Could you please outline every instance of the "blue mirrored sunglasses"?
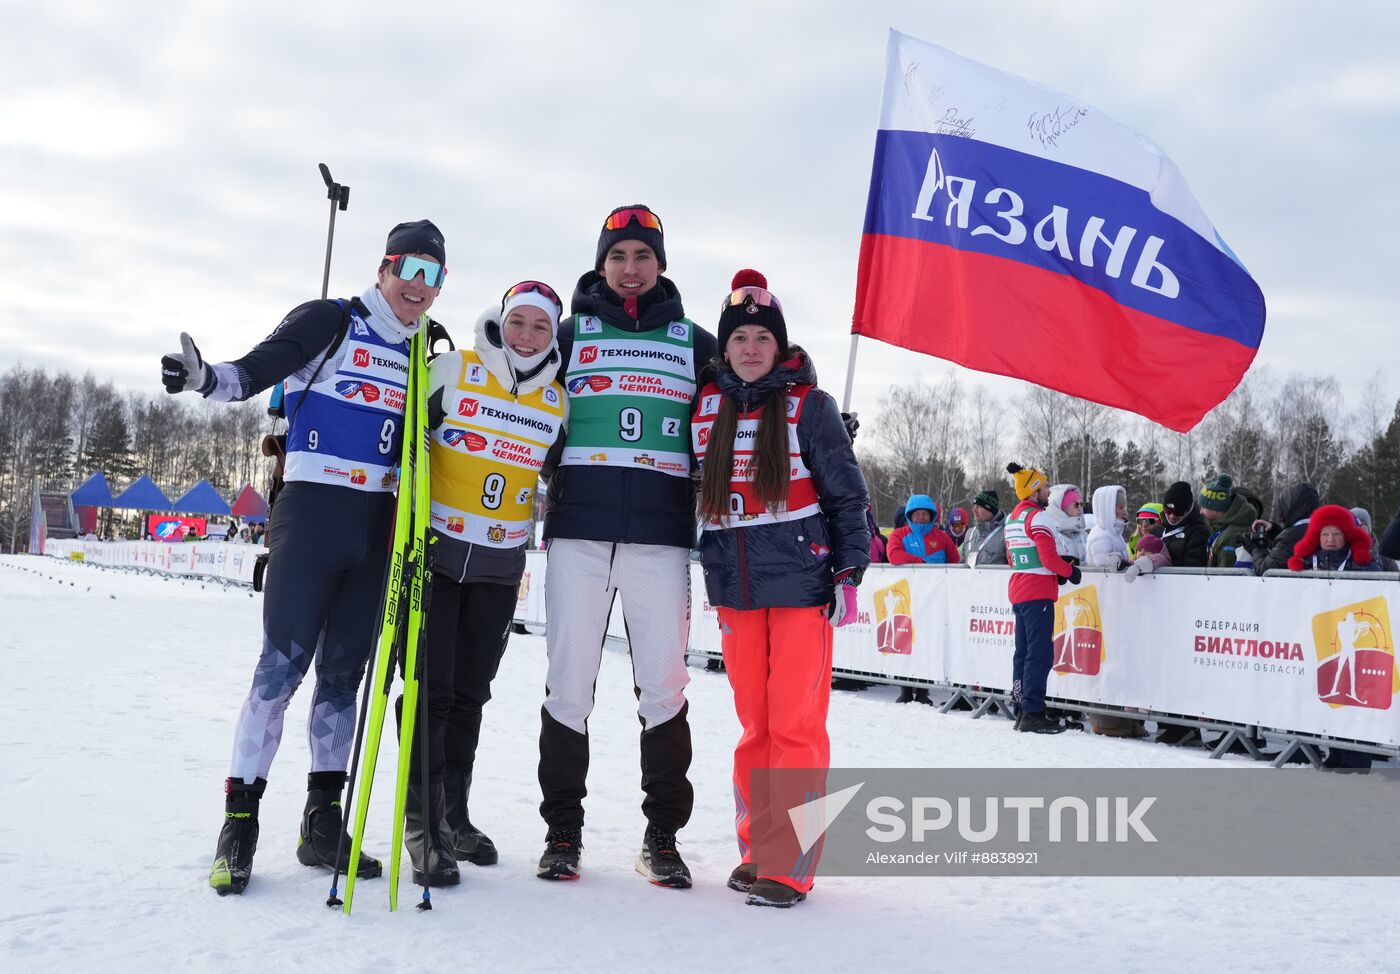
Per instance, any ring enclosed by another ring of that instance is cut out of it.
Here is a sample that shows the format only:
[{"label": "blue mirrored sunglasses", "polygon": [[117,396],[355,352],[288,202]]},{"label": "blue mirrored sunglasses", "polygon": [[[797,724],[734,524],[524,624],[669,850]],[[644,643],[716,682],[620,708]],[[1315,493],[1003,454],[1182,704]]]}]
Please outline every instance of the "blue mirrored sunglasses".
[{"label": "blue mirrored sunglasses", "polygon": [[447,271],[443,265],[430,260],[410,255],[396,255],[385,255],[385,259],[390,261],[390,270],[402,280],[411,281],[421,272],[425,283],[428,287],[438,288],[442,286]]}]

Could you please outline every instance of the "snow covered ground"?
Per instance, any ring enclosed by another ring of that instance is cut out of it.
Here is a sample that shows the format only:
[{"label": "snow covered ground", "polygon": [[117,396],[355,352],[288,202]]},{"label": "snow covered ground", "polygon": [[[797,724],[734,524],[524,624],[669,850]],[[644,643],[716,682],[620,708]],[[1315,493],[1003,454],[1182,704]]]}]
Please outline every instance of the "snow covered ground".
[{"label": "snow covered ground", "polygon": [[[1110,971],[1400,971],[1400,879],[1214,879],[822,878],[810,900],[789,912],[748,908],[723,882],[736,861],[728,767],[738,731],[724,675],[694,669],[689,693],[695,744],[696,813],[680,840],[697,882],[690,892],[652,888],[632,871],[642,832],[635,714],[628,664],[622,652],[606,652],[591,729],[593,754],[582,882],[552,885],[532,875],[545,832],[537,813],[536,744],[545,666],[543,637],[512,637],[483,729],[472,816],[502,848],[501,865],[483,870],[463,863],[463,885],[434,893],[434,911],[419,915],[405,864],[400,913],[387,913],[387,879],[361,882],[350,919],[324,907],[329,876],[297,864],[293,854],[307,762],[304,726],[309,692],[297,695],[262,812],[262,834],[251,887],[243,897],[218,898],[207,886],[235,717],[257,656],[260,601],[248,593],[19,555],[0,562],[0,969],[6,971],[303,969],[382,972],[411,969],[594,970],[785,969],[826,970],[1086,969]],[[1014,735],[1006,722],[895,704],[892,688],[833,695],[830,725],[837,766],[1205,766],[1206,754],[1077,733],[1048,737]],[[368,849],[386,854],[394,740],[386,734]]]}]

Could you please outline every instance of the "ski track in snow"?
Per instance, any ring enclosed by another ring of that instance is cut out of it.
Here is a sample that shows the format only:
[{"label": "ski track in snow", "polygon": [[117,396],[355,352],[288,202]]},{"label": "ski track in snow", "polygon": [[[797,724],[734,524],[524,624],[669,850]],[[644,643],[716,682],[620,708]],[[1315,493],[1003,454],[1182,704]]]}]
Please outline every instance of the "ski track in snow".
[{"label": "ski track in snow", "polygon": [[[234,724],[259,648],[261,602],[245,590],[130,574],[49,559],[0,556],[0,655],[8,669],[0,692],[0,957],[5,971],[307,969],[382,972],[454,964],[509,970],[734,969],[740,967],[907,970],[1082,965],[1106,971],[1179,971],[1211,964],[1232,971],[1400,971],[1394,934],[1400,879],[1042,878],[822,878],[810,899],[789,912],[748,908],[723,882],[738,859],[732,833],[730,760],[738,729],[724,675],[691,669],[696,811],[679,841],[697,882],[689,892],[652,888],[632,871],[642,834],[635,708],[628,662],[617,646],[605,652],[594,715],[583,880],[546,884],[532,874],[544,836],[535,771],[545,668],[544,638],[512,636],[483,725],[471,816],[501,847],[501,864],[483,869],[462,863],[463,885],[433,893],[434,911],[420,915],[404,854],[399,913],[387,912],[387,878],[358,882],[351,918],[324,907],[330,875],[298,865],[293,854],[304,795],[306,688],[294,698],[263,808],[254,877],[245,895],[220,898],[207,887]],[[893,703],[893,688],[833,694],[830,723],[834,766],[1206,766],[1206,754],[1073,732],[1053,738],[1012,734],[1006,722]],[[389,731],[381,748],[366,848],[384,856],[397,743]],[[1261,827],[1288,809],[1259,809]]]}]

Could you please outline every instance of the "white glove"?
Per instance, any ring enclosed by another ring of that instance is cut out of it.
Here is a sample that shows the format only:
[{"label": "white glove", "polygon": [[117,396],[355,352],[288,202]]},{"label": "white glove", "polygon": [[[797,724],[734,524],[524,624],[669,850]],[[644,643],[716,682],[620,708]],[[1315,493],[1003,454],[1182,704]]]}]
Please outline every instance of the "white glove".
[{"label": "white glove", "polygon": [[162,381],[167,392],[173,394],[185,391],[194,391],[203,393],[210,379],[210,373],[203,361],[199,351],[192,338],[186,333],[181,332],[182,352],[166,354],[161,360],[162,370]]},{"label": "white glove", "polygon": [[1135,560],[1125,571],[1125,578],[1127,582],[1132,583],[1136,579],[1138,575],[1152,572],[1154,565],[1150,556],[1144,555]]}]

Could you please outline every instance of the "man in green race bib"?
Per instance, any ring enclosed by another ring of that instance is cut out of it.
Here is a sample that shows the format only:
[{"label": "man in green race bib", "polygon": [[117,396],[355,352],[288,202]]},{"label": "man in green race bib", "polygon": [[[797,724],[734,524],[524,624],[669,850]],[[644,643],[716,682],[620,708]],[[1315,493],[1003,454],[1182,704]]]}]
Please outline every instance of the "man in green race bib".
[{"label": "man in green race bib", "polygon": [[648,823],[636,868],[655,885],[689,888],[690,874],[677,852],[675,833],[689,821],[694,793],[687,776],[692,754],[684,689],[689,681],[686,663],[690,600],[688,559],[696,534],[688,425],[702,370],[717,355],[714,337],[685,318],[679,291],[667,277],[662,221],[644,205],[614,209],[600,234],[594,269],[582,276],[573,295],[572,316],[560,324],[559,337],[570,416],[566,440],[545,463],[549,503],[545,526],[548,556],[546,587],[548,671],[540,744],[541,813],[549,828],[538,874],[545,879],[578,878],[589,753],[588,728],[605,635],[615,594],[621,594],[641,723],[642,809]]}]

